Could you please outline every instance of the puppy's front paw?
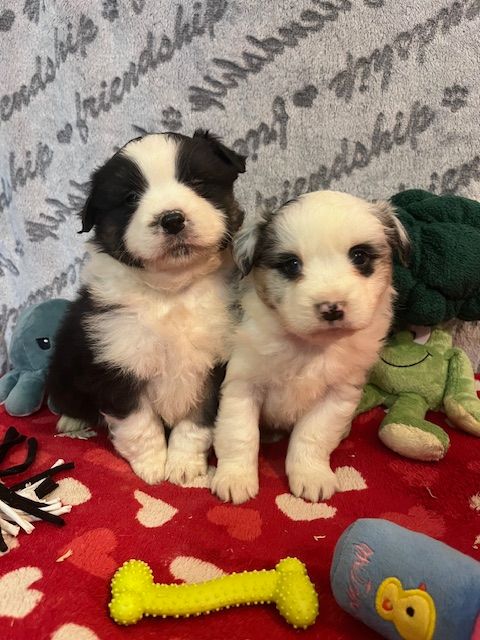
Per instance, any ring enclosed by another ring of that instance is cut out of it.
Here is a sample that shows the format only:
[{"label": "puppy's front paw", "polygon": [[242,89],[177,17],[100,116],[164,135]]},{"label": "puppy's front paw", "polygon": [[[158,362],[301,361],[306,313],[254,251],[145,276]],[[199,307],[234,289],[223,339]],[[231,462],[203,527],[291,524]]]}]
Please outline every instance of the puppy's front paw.
[{"label": "puppy's front paw", "polygon": [[339,490],[339,485],[335,475],[328,465],[324,465],[313,468],[295,467],[287,471],[291,493],[297,497],[313,502],[317,502],[321,500],[328,500],[335,492]]},{"label": "puppy's front paw", "polygon": [[237,505],[257,496],[259,487],[258,478],[258,472],[256,467],[243,467],[235,465],[236,466],[218,466],[212,482],[211,491],[215,494],[222,500],[226,502],[230,501]]},{"label": "puppy's front paw", "polygon": [[58,433],[62,433],[66,434],[78,432],[88,429],[89,424],[81,420],[62,415],[57,422],[56,429]]},{"label": "puppy's front paw", "polygon": [[173,452],[169,451],[167,455],[167,460],[165,470],[165,478],[173,484],[182,485],[190,483],[197,477],[206,475],[208,467],[207,462],[207,453],[187,454],[183,454],[177,451]]},{"label": "puppy's front paw", "polygon": [[165,479],[166,450],[160,450],[162,451],[150,452],[148,453],[129,460],[131,466],[136,475],[137,475],[148,484],[157,484],[161,482]]}]

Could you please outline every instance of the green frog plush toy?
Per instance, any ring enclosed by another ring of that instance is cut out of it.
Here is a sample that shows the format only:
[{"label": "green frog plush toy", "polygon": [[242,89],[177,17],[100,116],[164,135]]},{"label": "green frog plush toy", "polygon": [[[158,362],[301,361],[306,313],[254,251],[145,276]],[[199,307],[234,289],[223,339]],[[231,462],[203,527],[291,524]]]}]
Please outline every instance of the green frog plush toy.
[{"label": "green frog plush toy", "polygon": [[381,425],[379,435],[385,445],[400,454],[413,459],[433,461],[443,458],[449,448],[449,437],[443,429],[424,418],[428,410],[443,411],[452,425],[480,438],[480,401],[477,396],[472,366],[466,354],[461,349],[452,347],[452,337],[445,331],[438,328],[417,337],[412,331],[402,331],[396,334],[383,349],[377,363],[372,369],[359,406],[357,410],[358,414],[377,406],[383,405],[389,409]]}]

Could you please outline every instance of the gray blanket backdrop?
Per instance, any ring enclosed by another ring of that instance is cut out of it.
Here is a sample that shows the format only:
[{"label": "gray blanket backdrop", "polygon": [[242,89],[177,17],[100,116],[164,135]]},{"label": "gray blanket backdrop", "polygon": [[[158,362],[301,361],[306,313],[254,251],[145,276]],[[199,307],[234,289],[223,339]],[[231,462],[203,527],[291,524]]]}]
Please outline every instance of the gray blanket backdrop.
[{"label": "gray blanket backdrop", "polygon": [[[188,134],[201,125],[221,134],[227,143],[249,156],[247,173],[238,183],[238,195],[249,213],[258,205],[275,206],[293,195],[318,188],[332,188],[370,197],[387,197],[403,187],[417,187],[480,198],[479,120],[480,0],[153,0],[4,0],[0,5],[0,371],[6,370],[6,345],[19,312],[26,306],[52,296],[71,297],[78,286],[80,271],[87,258],[76,214],[84,200],[91,170],[127,141],[145,131],[173,130]],[[470,324],[457,337],[479,365],[479,329]]]}]

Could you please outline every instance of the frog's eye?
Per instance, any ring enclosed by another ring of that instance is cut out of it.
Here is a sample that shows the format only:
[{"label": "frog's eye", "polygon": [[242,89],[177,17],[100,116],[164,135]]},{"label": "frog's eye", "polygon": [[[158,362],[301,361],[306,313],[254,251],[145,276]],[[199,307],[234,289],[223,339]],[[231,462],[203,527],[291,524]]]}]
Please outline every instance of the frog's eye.
[{"label": "frog's eye", "polygon": [[51,346],[51,345],[50,341],[48,337],[42,337],[40,338],[36,338],[37,345],[38,345],[40,349],[45,350],[49,350]]},{"label": "frog's eye", "polygon": [[414,342],[421,345],[425,345],[431,337],[431,333],[432,331],[430,327],[422,327],[411,327],[411,331]]}]

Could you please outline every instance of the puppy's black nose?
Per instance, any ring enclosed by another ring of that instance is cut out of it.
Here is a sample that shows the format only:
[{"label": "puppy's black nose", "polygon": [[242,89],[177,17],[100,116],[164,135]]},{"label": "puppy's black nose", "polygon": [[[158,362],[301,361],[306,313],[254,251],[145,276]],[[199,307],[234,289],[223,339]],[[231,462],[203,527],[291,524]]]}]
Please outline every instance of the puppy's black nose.
[{"label": "puppy's black nose", "polygon": [[325,302],[314,305],[318,315],[323,319],[329,322],[340,320],[344,319],[344,312],[342,303],[336,303]]},{"label": "puppy's black nose", "polygon": [[160,223],[165,232],[169,234],[175,235],[184,229],[185,225],[185,217],[180,211],[176,210],[171,210],[173,211],[168,211],[162,215]]}]

